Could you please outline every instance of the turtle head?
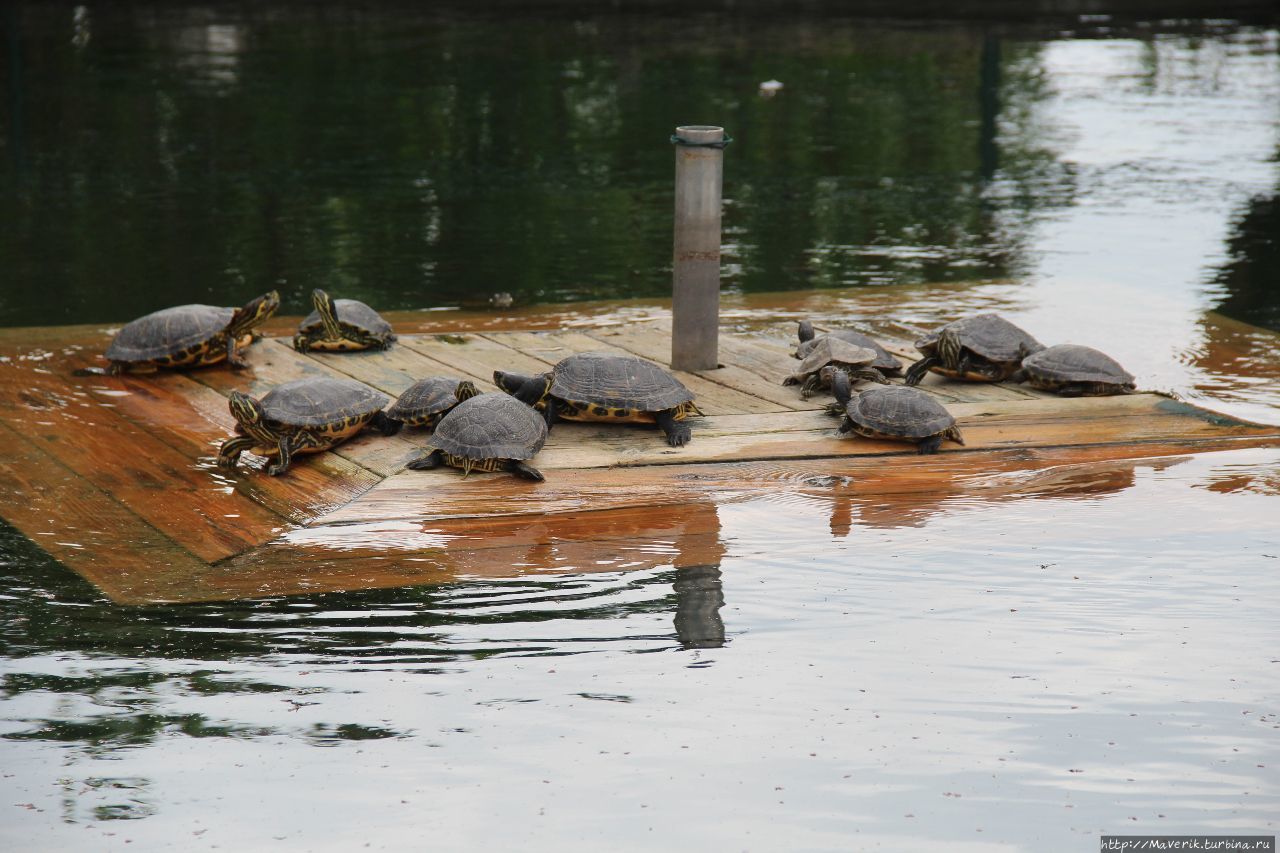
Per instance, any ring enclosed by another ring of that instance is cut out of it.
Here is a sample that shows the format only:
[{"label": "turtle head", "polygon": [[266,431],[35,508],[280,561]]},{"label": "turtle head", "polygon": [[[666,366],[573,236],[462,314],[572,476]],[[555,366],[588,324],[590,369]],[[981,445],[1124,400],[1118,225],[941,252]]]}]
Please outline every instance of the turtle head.
[{"label": "turtle head", "polygon": [[254,429],[262,424],[265,416],[261,403],[256,399],[240,391],[232,391],[229,398],[229,410],[238,423],[247,431],[252,433]]},{"label": "turtle head", "polygon": [[529,377],[519,374],[506,372],[498,370],[494,372],[494,383],[500,389],[530,406],[539,407],[549,394],[553,379],[552,373]]},{"label": "turtle head", "polygon": [[838,404],[842,407],[848,404],[852,398],[852,388],[848,374],[842,369],[832,366],[828,366],[821,369],[821,376],[829,385]]},{"label": "turtle head", "polygon": [[461,380],[454,391],[456,399],[460,402],[480,394],[480,392],[474,384],[469,380]]},{"label": "turtle head", "polygon": [[339,325],[337,308],[335,300],[324,290],[317,288],[312,291],[312,301],[314,309],[319,315],[328,337],[338,339],[343,337]]},{"label": "turtle head", "polygon": [[799,321],[797,333],[798,340],[803,343],[813,340],[815,333],[812,323],[808,319]]},{"label": "turtle head", "polygon": [[238,310],[232,319],[231,326],[237,337],[251,331],[271,318],[276,312],[280,306],[280,297],[278,291],[274,290],[255,298]]}]

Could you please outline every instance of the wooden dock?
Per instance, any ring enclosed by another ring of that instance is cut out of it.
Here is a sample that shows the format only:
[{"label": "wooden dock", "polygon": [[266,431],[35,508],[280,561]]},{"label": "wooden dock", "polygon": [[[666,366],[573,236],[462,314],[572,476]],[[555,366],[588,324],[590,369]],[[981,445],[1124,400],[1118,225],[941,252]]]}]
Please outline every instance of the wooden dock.
[{"label": "wooden dock", "polygon": [[[189,372],[116,377],[76,377],[71,371],[99,361],[112,330],[90,326],[0,330],[0,464],[7,486],[0,494],[0,516],[119,603],[185,602],[441,582],[463,577],[718,563],[723,555],[717,507],[725,501],[788,490],[832,499],[832,531],[847,530],[856,508],[862,523],[908,523],[951,499],[1033,493],[1054,494],[1089,465],[1091,483],[1125,475],[1123,461],[1229,448],[1280,444],[1280,427],[1247,423],[1154,394],[1065,400],[1016,386],[951,383],[932,376],[923,384],[956,415],[969,445],[920,458],[909,445],[834,437],[835,419],[819,411],[829,396],[805,401],[779,381],[792,370],[793,320],[721,333],[721,369],[680,376],[705,412],[688,447],[670,448],[656,429],[560,424],[534,461],[547,480],[536,484],[508,476],[403,470],[429,436],[413,429],[391,438],[365,434],[323,455],[304,457],[284,477],[266,477],[256,456],[232,473],[213,465],[217,448],[235,426],[225,399],[233,388],[259,395],[279,383],[304,376],[351,376],[394,396],[423,375],[465,375],[491,391],[493,369],[540,372],[571,352],[630,352],[666,365],[669,357],[670,315],[660,308],[615,308],[604,312],[549,308],[512,318],[421,313],[388,314],[402,338],[389,352],[301,355],[290,348],[286,337],[268,337],[247,351],[251,369],[238,374],[222,367]],[[869,328],[908,360],[913,352],[901,327]],[[293,322],[278,318],[268,332],[287,336]]]}]

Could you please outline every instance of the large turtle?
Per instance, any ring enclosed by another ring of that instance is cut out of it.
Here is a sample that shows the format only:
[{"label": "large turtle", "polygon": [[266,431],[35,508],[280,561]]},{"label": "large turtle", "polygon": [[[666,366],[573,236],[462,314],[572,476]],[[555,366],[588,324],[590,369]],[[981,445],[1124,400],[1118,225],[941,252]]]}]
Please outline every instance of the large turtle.
[{"label": "large turtle", "polygon": [[1062,396],[1101,396],[1132,393],[1136,389],[1134,376],[1127,372],[1114,360],[1098,350],[1081,345],[1063,344],[1046,348],[1023,359],[1021,367],[1011,378],[1015,382],[1026,382],[1039,389],[1055,392]]},{"label": "large turtle", "polygon": [[840,338],[827,335],[816,340],[808,354],[801,362],[797,371],[783,379],[783,385],[800,385],[801,398],[807,399],[820,389],[829,387],[830,379],[835,370],[855,378],[868,380],[884,384],[888,381],[879,370],[872,366],[878,357],[874,349],[854,344]]},{"label": "large turtle", "polygon": [[842,436],[851,432],[866,437],[915,443],[919,454],[936,454],[943,440],[948,439],[963,445],[963,438],[955,420],[942,405],[927,393],[915,388],[897,385],[852,392],[849,378],[841,371],[832,370],[831,385],[837,402],[828,406],[827,412],[845,416],[838,431]]},{"label": "large turtle", "polygon": [[445,464],[462,469],[465,476],[474,470],[490,472],[507,471],[525,479],[543,481],[543,474],[525,462],[536,454],[545,444],[548,433],[545,419],[527,405],[504,393],[486,393],[468,398],[449,411],[439,422],[426,446],[429,452],[423,457],[410,462],[407,467],[416,470],[430,469]]},{"label": "large turtle", "polygon": [[397,430],[403,425],[414,427],[433,428],[444,415],[459,403],[481,393],[471,381],[442,377],[429,377],[416,382],[403,392],[386,412],[387,419],[392,422]]},{"label": "large turtle", "polygon": [[295,349],[301,352],[312,350],[333,351],[353,351],[373,348],[386,349],[397,339],[390,324],[364,302],[348,299],[334,299],[321,289],[314,289],[312,295],[314,310],[301,322],[293,341]]},{"label": "large turtle", "polygon": [[916,341],[915,346],[924,356],[907,370],[905,381],[907,385],[918,385],[929,369],[949,377],[973,381],[997,382],[1006,379],[1018,369],[1023,358],[1044,348],[1036,339],[1022,329],[993,313],[987,313],[954,321]]},{"label": "large turtle", "polygon": [[691,439],[691,429],[684,421],[687,417],[702,414],[693,401],[695,396],[670,373],[658,366],[635,356],[592,352],[572,355],[558,362],[550,372],[532,377],[496,370],[493,381],[500,389],[543,412],[549,429],[558,420],[626,422],[656,424],[661,428],[671,446],[682,446]]},{"label": "large turtle", "polygon": [[828,336],[844,340],[854,345],[875,350],[878,358],[870,365],[884,374],[895,374],[901,371],[902,363],[874,339],[853,329],[835,329],[822,336],[815,336],[815,330],[810,320],[801,320],[798,325],[797,335],[799,342],[793,355],[798,359],[804,359],[814,348],[822,337]]},{"label": "large turtle", "polygon": [[278,475],[288,468],[294,454],[323,451],[356,434],[367,426],[378,428],[386,435],[395,431],[381,410],[390,401],[387,396],[355,380],[323,377],[312,377],[285,383],[271,390],[259,400],[238,391],[230,392],[229,407],[237,422],[238,436],[227,440],[220,448],[217,459],[218,466],[232,468],[243,451],[250,450],[261,455],[275,458],[275,462],[266,468],[267,474]]},{"label": "large turtle", "polygon": [[238,348],[250,345],[253,339],[253,330],[271,317],[280,305],[279,293],[273,291],[253,299],[240,309],[197,304],[177,306],[152,313],[128,323],[114,337],[105,354],[110,364],[107,368],[85,368],[76,372],[81,375],[116,375],[126,372],[152,372],[162,367],[179,369],[202,366],[226,361],[237,370],[247,365],[238,355]]}]

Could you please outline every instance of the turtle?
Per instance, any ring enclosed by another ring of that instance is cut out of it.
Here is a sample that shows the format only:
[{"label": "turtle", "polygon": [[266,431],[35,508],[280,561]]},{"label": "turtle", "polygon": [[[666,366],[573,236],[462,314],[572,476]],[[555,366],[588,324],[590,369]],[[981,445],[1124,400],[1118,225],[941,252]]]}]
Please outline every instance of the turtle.
[{"label": "turtle", "polygon": [[600,352],[572,354],[555,364],[550,372],[530,377],[503,371],[494,371],[494,382],[500,389],[542,412],[549,429],[559,420],[625,422],[655,424],[664,432],[669,445],[677,447],[687,444],[691,437],[691,429],[684,419],[703,414],[694,402],[694,395],[668,371],[639,357]]},{"label": "turtle", "polygon": [[104,354],[110,365],[106,368],[85,368],[75,372],[79,375],[117,375],[127,372],[140,373],[153,372],[162,367],[178,369],[202,366],[226,361],[235,370],[248,366],[238,354],[238,349],[249,345],[254,338],[253,330],[271,317],[279,307],[280,297],[275,290],[255,298],[240,308],[195,304],[176,306],[148,314],[125,325],[114,337]]},{"label": "turtle", "polygon": [[1071,344],[1063,344],[1049,347],[1026,357],[1022,362],[1021,368],[1010,377],[1013,382],[1026,382],[1039,389],[1055,392],[1062,396],[1102,396],[1133,393],[1136,387],[1134,377],[1107,355],[1090,347]]},{"label": "turtle", "polygon": [[233,469],[242,451],[249,450],[276,460],[265,469],[269,475],[279,475],[289,467],[293,454],[323,451],[356,434],[368,425],[377,428],[388,436],[396,431],[382,411],[390,398],[358,381],[344,378],[310,377],[285,383],[274,388],[259,400],[239,391],[231,391],[228,407],[237,422],[238,435],[222,443],[217,459],[219,466]]},{"label": "turtle", "polygon": [[[870,365],[884,374],[898,374],[902,369],[902,363],[872,338],[853,329],[835,329],[824,335],[844,340],[857,346],[875,350],[878,358]],[[794,358],[803,359],[813,350],[821,336],[815,337],[815,331],[810,320],[801,320],[798,325],[797,335],[799,342],[794,353]]]},{"label": "turtle", "polygon": [[869,389],[859,392],[852,391],[849,378],[841,371],[828,368],[832,373],[831,384],[837,402],[826,407],[829,413],[844,416],[838,431],[841,436],[851,432],[865,437],[915,443],[919,454],[936,454],[945,438],[964,446],[964,440],[954,418],[940,403],[927,393],[916,388],[899,385]]},{"label": "turtle", "polygon": [[907,370],[905,381],[907,385],[917,386],[929,369],[949,377],[973,381],[998,382],[1006,379],[1017,370],[1023,358],[1045,348],[1036,339],[1022,329],[993,313],[987,313],[961,319],[948,324],[916,341],[915,346],[924,356]]},{"label": "turtle", "polygon": [[471,381],[440,377],[431,377],[419,380],[405,390],[386,412],[387,418],[395,424],[397,431],[402,424],[414,427],[433,428],[444,415],[459,403],[480,393]]},{"label": "turtle", "polygon": [[389,323],[365,303],[350,299],[334,299],[320,288],[312,291],[313,312],[301,322],[293,340],[294,348],[302,353],[310,350],[335,351],[353,351],[373,348],[386,349],[397,339]]},{"label": "turtle", "polygon": [[506,393],[478,394],[462,401],[441,418],[426,446],[428,453],[408,463],[407,468],[418,470],[431,469],[444,464],[463,469],[464,477],[474,470],[489,472],[507,471],[525,479],[543,481],[543,474],[525,462],[536,454],[544,445],[548,434],[547,421],[532,408]]},{"label": "turtle", "polygon": [[[816,340],[796,372],[783,379],[783,385],[799,385],[802,398],[807,399],[818,390],[830,386],[829,378],[836,370],[854,377],[884,384],[888,381],[879,370],[872,366],[878,356],[874,349],[854,344],[840,338],[827,335]],[[825,371],[829,366],[833,371]]]}]

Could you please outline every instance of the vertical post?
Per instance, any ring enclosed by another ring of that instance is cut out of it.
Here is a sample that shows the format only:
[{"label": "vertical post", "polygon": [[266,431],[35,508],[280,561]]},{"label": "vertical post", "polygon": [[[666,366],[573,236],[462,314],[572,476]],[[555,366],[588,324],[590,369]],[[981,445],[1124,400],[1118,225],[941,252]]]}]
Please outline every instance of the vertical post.
[{"label": "vertical post", "polygon": [[676,143],[674,248],[673,263],[673,303],[672,368],[689,371],[708,370],[718,368],[718,341],[723,148],[728,141],[722,127],[693,125],[678,127],[672,141]]}]

